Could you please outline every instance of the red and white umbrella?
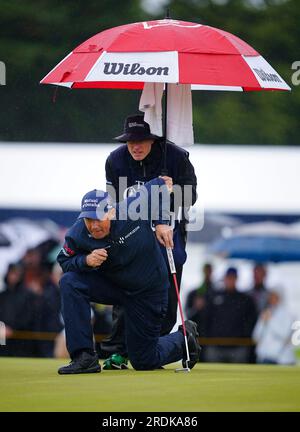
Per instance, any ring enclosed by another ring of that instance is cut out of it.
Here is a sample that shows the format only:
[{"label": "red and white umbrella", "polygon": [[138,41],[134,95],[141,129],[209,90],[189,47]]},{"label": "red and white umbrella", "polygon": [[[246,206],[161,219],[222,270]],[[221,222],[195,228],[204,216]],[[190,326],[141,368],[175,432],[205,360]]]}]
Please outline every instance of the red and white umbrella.
[{"label": "red and white umbrella", "polygon": [[169,19],[162,20],[134,23],[112,28],[99,33],[89,39],[80,45],[68,55],[51,71],[42,79],[41,84],[52,84],[74,88],[110,88],[143,89],[145,82],[192,84],[192,89],[209,90],[249,91],[270,90],[291,90],[282,78],[260,54],[246,43],[237,37],[223,30],[200,24]]}]

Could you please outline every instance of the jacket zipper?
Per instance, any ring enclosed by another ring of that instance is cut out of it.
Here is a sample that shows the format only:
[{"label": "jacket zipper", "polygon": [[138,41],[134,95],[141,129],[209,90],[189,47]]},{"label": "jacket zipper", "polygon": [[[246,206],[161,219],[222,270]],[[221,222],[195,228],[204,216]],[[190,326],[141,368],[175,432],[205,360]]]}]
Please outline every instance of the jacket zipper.
[{"label": "jacket zipper", "polygon": [[145,163],[144,165],[142,161],[140,161],[140,165],[143,169],[143,177],[146,178],[146,168]]}]

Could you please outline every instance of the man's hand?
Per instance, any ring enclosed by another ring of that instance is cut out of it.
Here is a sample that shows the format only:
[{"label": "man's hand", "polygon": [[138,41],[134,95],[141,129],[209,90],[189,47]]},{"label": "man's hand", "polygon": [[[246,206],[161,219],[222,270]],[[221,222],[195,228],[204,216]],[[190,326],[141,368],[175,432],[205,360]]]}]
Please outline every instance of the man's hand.
[{"label": "man's hand", "polygon": [[108,255],[106,250],[104,249],[96,249],[92,251],[91,254],[87,255],[86,260],[87,265],[91,267],[98,267],[107,259]]},{"label": "man's hand", "polygon": [[173,181],[171,177],[165,176],[160,176],[160,178],[162,178],[164,180],[167,187],[169,193],[171,193],[173,190]]},{"label": "man's hand", "polygon": [[5,326],[5,336],[6,338],[10,338],[13,335],[14,331],[12,328],[6,325]]},{"label": "man's hand", "polygon": [[261,317],[262,321],[266,322],[267,321],[270,319],[272,314],[270,308],[266,308],[261,314]]},{"label": "man's hand", "polygon": [[168,247],[172,248],[174,247],[173,240],[173,231],[171,227],[168,225],[160,224],[155,227],[156,236],[159,243],[168,248]]}]

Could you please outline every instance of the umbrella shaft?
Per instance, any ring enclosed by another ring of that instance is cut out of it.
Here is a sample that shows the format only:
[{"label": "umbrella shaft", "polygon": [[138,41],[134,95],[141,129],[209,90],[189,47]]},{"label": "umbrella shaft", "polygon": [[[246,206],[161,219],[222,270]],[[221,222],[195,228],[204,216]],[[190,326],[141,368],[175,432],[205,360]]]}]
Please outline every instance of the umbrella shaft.
[{"label": "umbrella shaft", "polygon": [[165,83],[165,92],[164,109],[163,127],[163,135],[166,140],[167,140],[167,120],[168,102],[168,83]]},{"label": "umbrella shaft", "polygon": [[168,103],[168,83],[165,83],[165,95],[164,108],[163,127],[164,144],[163,145],[163,162],[162,175],[168,175],[167,164],[167,147],[166,143],[167,139],[167,123]]}]

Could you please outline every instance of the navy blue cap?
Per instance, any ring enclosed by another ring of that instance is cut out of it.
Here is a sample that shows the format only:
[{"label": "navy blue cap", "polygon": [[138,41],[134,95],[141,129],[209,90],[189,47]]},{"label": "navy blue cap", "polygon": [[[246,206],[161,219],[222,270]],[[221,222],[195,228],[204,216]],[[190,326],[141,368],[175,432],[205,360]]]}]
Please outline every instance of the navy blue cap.
[{"label": "navy blue cap", "polygon": [[77,218],[84,218],[97,219],[101,220],[110,209],[112,208],[110,196],[107,192],[100,190],[95,189],[90,191],[83,196],[81,204],[81,212]]},{"label": "navy blue cap", "polygon": [[233,276],[237,277],[238,273],[237,268],[233,267],[229,267],[227,270],[225,275],[228,276]]}]

